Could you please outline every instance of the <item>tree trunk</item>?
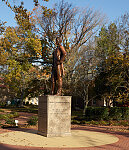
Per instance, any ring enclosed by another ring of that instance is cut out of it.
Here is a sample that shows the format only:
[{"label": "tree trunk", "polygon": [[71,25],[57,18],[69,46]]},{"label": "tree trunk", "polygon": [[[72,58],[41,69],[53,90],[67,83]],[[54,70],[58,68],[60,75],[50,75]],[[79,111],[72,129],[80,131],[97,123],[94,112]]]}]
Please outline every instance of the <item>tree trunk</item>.
[{"label": "tree trunk", "polygon": [[84,106],[83,115],[85,115],[85,112],[89,102],[88,97],[88,93],[89,83],[86,88],[86,94],[85,92],[86,96],[84,96]]},{"label": "tree trunk", "polygon": [[19,103],[19,107],[23,107],[23,103],[24,95],[24,90],[22,89],[20,102]]}]

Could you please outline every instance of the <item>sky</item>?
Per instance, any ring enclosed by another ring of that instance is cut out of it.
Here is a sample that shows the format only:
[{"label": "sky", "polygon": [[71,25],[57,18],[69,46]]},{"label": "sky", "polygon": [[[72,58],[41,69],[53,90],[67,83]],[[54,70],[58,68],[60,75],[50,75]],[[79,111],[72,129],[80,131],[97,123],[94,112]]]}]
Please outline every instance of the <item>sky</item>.
[{"label": "sky", "polygon": [[[87,7],[92,8],[95,10],[99,10],[102,13],[106,15],[109,23],[114,21],[116,19],[122,15],[127,12],[129,13],[129,0],[64,0],[74,4],[72,5],[78,7],[83,8]],[[7,26],[16,26],[16,23],[14,18],[14,14],[5,4],[2,0],[0,0],[0,20],[5,21],[7,21]],[[30,11],[34,8],[33,0],[23,0],[24,2],[25,8],[26,8]],[[52,8],[54,4],[55,3],[61,1],[59,0],[49,0],[49,2],[41,2],[41,0],[39,0],[44,6],[44,3],[47,7]],[[15,4],[19,4],[20,0],[14,0],[15,1]],[[9,0],[9,1],[13,1],[13,0]]]}]

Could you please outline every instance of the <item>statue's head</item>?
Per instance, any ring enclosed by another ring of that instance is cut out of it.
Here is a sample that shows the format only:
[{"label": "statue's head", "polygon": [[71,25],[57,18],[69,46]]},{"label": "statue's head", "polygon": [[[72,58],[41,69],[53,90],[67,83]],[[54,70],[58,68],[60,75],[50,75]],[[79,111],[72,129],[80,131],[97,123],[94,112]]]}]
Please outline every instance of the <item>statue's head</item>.
[{"label": "statue's head", "polygon": [[61,45],[62,40],[61,37],[57,37],[56,39],[56,43],[57,45]]}]

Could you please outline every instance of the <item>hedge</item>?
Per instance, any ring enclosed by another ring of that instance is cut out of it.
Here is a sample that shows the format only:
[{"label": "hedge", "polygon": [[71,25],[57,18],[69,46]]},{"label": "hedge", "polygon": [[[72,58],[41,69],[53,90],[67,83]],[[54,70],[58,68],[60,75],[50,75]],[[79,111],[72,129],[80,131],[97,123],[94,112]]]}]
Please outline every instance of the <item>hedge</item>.
[{"label": "hedge", "polygon": [[86,120],[90,120],[88,121],[93,120],[103,120],[107,119],[107,118],[109,114],[109,109],[106,107],[88,107],[85,112]]},{"label": "hedge", "polygon": [[126,120],[129,120],[129,107],[124,107],[120,108],[122,109],[122,118]]},{"label": "hedge", "polygon": [[109,108],[105,107],[90,107],[86,108],[85,114],[86,120],[90,120],[88,121],[95,120],[129,120],[129,107],[113,107]]},{"label": "hedge", "polygon": [[109,118],[113,120],[122,120],[122,109],[119,107],[111,107],[109,111]]}]

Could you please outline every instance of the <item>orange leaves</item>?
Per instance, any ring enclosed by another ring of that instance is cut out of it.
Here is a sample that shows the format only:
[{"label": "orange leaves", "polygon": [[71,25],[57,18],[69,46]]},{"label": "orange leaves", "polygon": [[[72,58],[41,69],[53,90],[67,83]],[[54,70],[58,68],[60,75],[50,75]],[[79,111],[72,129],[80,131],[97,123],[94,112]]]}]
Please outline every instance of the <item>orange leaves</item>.
[{"label": "orange leaves", "polygon": [[38,8],[34,7],[33,10],[34,11]]}]

